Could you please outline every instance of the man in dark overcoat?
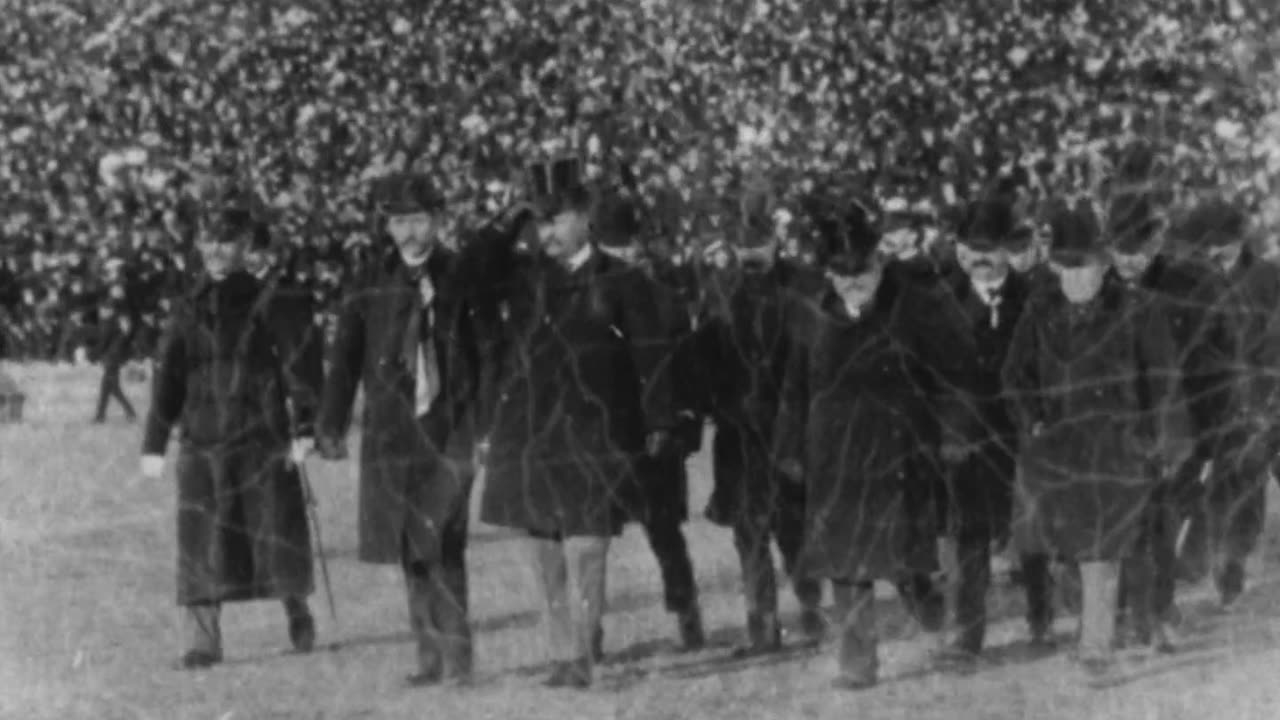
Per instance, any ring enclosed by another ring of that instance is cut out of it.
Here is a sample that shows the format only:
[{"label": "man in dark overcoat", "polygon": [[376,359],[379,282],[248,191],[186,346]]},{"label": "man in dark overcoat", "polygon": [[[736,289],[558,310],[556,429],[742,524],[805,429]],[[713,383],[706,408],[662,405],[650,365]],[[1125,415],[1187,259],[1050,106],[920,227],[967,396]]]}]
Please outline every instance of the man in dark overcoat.
[{"label": "man in dark overcoat", "polygon": [[357,388],[363,385],[365,402],[361,421],[359,515],[359,559],[370,564],[399,564],[405,575],[411,624],[417,643],[417,671],[408,678],[410,685],[468,682],[472,672],[473,652],[467,612],[468,590],[465,556],[472,471],[468,463],[475,443],[467,420],[476,412],[480,362],[465,291],[469,283],[454,270],[458,259],[441,246],[443,198],[425,175],[402,173],[380,178],[371,190],[382,240],[376,253],[343,298],[322,399],[319,432],[321,455],[340,458]]},{"label": "man in dark overcoat", "polygon": [[483,264],[495,270],[486,283],[505,288],[502,335],[490,360],[497,363],[497,395],[489,419],[481,518],[487,523],[524,531],[541,589],[554,669],[546,683],[554,687],[586,688],[593,682],[596,650],[594,643],[604,610],[607,551],[627,519],[641,515],[645,500],[638,478],[637,460],[665,452],[674,422],[666,360],[671,345],[659,302],[643,273],[602,253],[592,242],[590,220],[593,199],[578,158],[566,157],[528,168],[538,252],[522,260],[516,252],[514,239],[486,250],[497,258]]},{"label": "man in dark overcoat", "polygon": [[1236,329],[1231,361],[1235,369],[1238,405],[1231,411],[1229,448],[1220,448],[1208,478],[1208,542],[1214,579],[1224,607],[1231,604],[1245,588],[1245,560],[1255,550],[1264,524],[1267,477],[1280,450],[1280,382],[1275,368],[1280,367],[1280,267],[1257,256],[1247,239],[1248,217],[1245,207],[1224,197],[1207,198],[1192,208],[1177,230],[1181,240],[1226,287],[1220,306]]},{"label": "man in dark overcoat", "polygon": [[[1032,291],[1026,278],[1010,270],[1006,254],[1027,241],[1028,230],[1010,202],[994,194],[971,205],[959,228],[955,269],[945,279],[975,355],[970,387],[965,388],[964,403],[949,409],[944,418],[944,440],[940,452],[948,467],[946,474],[947,495],[946,534],[955,540],[957,553],[956,618],[959,633],[949,653],[956,661],[971,662],[982,649],[987,621],[986,596],[990,583],[991,547],[1007,540],[1011,529],[1017,442],[1016,428],[1008,413],[1000,375],[1015,326]],[[1023,583],[1027,591],[1028,619],[1034,642],[1044,642],[1051,626],[1048,555],[1030,552],[1021,558]]]},{"label": "man in dark overcoat", "polygon": [[[262,287],[242,266],[242,257],[257,222],[246,208],[227,207],[220,211],[198,244],[205,272],[191,292],[174,307],[158,352],[151,404],[145,430],[142,465],[144,477],[159,478],[171,429],[179,428],[180,446],[176,469],[178,492],[178,602],[184,609],[186,651],[180,663],[186,668],[208,667],[221,661],[220,604],[227,602],[271,598],[284,600],[293,646],[307,652],[314,644],[315,626],[306,599],[313,589],[312,558],[304,492],[299,475],[288,466],[301,455],[290,443],[311,436],[308,393],[296,375],[285,372],[279,355],[280,343],[258,303]],[[318,356],[307,375],[319,375]],[[286,404],[304,409],[290,417]]]},{"label": "man in dark overcoat", "polygon": [[1050,266],[1059,279],[1058,287],[1042,287],[1033,297],[1017,323],[1002,375],[1020,438],[1018,492],[1029,499],[1019,530],[1036,536],[1033,541],[1081,565],[1082,601],[1079,659],[1089,672],[1105,671],[1113,660],[1120,563],[1133,553],[1149,500],[1160,479],[1148,472],[1153,464],[1164,464],[1178,439],[1172,435],[1168,412],[1176,392],[1175,348],[1160,307],[1140,292],[1106,280],[1107,260],[1100,221],[1089,200],[1061,201],[1050,214],[1053,237]]},{"label": "man in dark overcoat", "polygon": [[686,461],[701,445],[703,425],[700,379],[695,372],[688,284],[668,258],[657,257],[641,240],[643,221],[638,201],[617,189],[605,192],[597,206],[593,223],[600,250],[623,264],[641,269],[654,287],[670,337],[669,371],[677,423],[667,452],[655,457],[643,456],[637,461],[646,502],[640,521],[661,572],[666,610],[677,617],[677,627],[684,649],[695,650],[706,644],[692,560],[682,526],[688,519],[688,480]]},{"label": "man in dark overcoat", "polygon": [[[1195,519],[1200,528],[1201,475],[1205,465],[1228,452],[1236,434],[1231,431],[1232,412],[1237,407],[1234,364],[1235,328],[1220,304],[1226,285],[1206,269],[1165,252],[1166,228],[1147,193],[1123,193],[1112,199],[1109,214],[1111,267],[1115,279],[1133,289],[1145,289],[1145,296],[1162,306],[1176,350],[1176,365],[1180,373],[1177,415],[1186,425],[1188,459],[1171,470],[1152,497],[1138,546],[1122,571],[1121,606],[1128,608],[1129,625],[1138,642],[1166,652],[1173,649],[1175,608],[1174,599],[1178,537],[1183,517]],[[1153,467],[1152,473],[1163,473],[1167,468]]]},{"label": "man in dark overcoat", "polygon": [[826,291],[805,302],[790,328],[797,336],[788,356],[775,432],[775,456],[787,477],[805,487],[805,542],[797,573],[803,577],[833,580],[839,633],[837,688],[860,689],[874,684],[878,677],[873,581],[893,581],[908,607],[932,630],[939,629],[940,596],[928,583],[938,566],[937,539],[939,515],[936,471],[933,465],[941,438],[940,414],[953,394],[968,386],[974,354],[948,299],[937,293],[920,293],[899,275],[891,274],[876,249],[879,238],[865,209],[835,194],[826,203],[816,227],[840,251],[828,254]]},{"label": "man in dark overcoat", "polygon": [[731,529],[740,562],[747,614],[747,641],[738,654],[772,652],[781,648],[782,635],[778,615],[778,591],[771,547],[775,540],[802,611],[802,632],[814,639],[822,634],[824,623],[820,610],[821,583],[795,575],[796,561],[803,543],[804,487],[780,477],[772,454],[782,382],[794,337],[787,331],[795,296],[807,293],[812,281],[801,268],[779,256],[771,190],[763,180],[756,179],[743,195],[729,242],[725,267],[709,272],[695,343],[695,359],[708,396],[707,411],[716,428],[711,447],[714,486],[705,514],[712,523]]},{"label": "man in dark overcoat", "polygon": [[121,387],[121,370],[132,356],[137,329],[134,319],[113,304],[106,304],[101,307],[98,325],[98,333],[94,357],[103,367],[94,422],[101,423],[105,421],[109,401],[114,398],[121,406],[130,422],[136,418],[136,412]]}]

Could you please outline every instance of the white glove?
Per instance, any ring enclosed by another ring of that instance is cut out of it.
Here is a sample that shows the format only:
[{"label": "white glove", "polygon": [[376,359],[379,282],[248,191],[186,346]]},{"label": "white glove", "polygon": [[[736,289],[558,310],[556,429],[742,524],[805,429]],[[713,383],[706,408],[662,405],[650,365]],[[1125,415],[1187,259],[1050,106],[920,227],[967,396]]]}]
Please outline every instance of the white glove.
[{"label": "white glove", "polygon": [[289,457],[291,462],[295,465],[299,465],[303,463],[307,457],[315,449],[315,440],[311,437],[300,437],[293,440],[291,444]]},{"label": "white glove", "polygon": [[146,479],[153,480],[159,479],[162,476],[164,467],[164,455],[142,455],[140,466],[142,476]]}]

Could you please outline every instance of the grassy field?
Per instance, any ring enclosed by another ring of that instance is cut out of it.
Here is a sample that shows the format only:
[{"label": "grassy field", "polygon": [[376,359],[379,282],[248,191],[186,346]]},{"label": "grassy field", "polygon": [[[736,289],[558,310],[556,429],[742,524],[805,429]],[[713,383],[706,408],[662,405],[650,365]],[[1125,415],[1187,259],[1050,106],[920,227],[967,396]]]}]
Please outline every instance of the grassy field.
[{"label": "grassy field", "polygon": [[[330,618],[321,594],[314,599],[324,648],[310,656],[289,656],[282,610],[272,602],[232,606],[224,617],[227,664],[207,672],[185,673],[170,669],[180,650],[173,599],[173,489],[170,481],[147,483],[136,472],[139,427],[118,419],[100,427],[89,423],[97,376],[92,370],[7,367],[31,396],[26,423],[0,426],[0,718],[207,718],[211,720],[297,718],[791,718],[992,718],[1230,718],[1244,720],[1280,717],[1280,577],[1270,571],[1278,554],[1277,533],[1270,532],[1250,591],[1229,615],[1214,611],[1208,587],[1185,587],[1180,597],[1189,620],[1184,651],[1168,658],[1124,657],[1123,671],[1105,687],[1091,686],[1063,653],[1033,658],[1024,647],[1019,594],[1001,586],[990,601],[1000,619],[992,630],[991,661],[972,676],[941,675],[926,664],[930,643],[901,613],[888,590],[884,593],[884,683],[857,696],[833,692],[828,685],[834,669],[830,651],[794,648],[776,658],[732,661],[728,648],[740,638],[743,614],[734,555],[727,533],[698,520],[688,526],[713,645],[697,655],[675,652],[673,624],[663,611],[655,562],[639,532],[630,530],[612,552],[606,650],[611,654],[598,688],[585,694],[545,689],[533,583],[517,543],[493,528],[477,527],[469,553],[480,682],[474,688],[410,690],[401,685],[413,653],[398,570],[355,563],[354,464],[311,460],[339,619]],[[701,508],[710,487],[706,457],[691,465],[694,508]],[[145,408],[145,388],[130,384],[128,394]],[[1064,617],[1058,630],[1069,634],[1075,621]]]}]

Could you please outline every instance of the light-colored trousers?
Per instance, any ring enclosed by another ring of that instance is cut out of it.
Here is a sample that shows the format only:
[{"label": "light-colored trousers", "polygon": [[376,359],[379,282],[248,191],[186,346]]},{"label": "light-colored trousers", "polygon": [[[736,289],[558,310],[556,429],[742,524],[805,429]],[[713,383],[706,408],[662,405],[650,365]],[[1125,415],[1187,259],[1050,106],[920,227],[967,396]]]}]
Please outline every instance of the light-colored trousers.
[{"label": "light-colored trousers", "polygon": [[602,621],[606,599],[606,563],[611,538],[579,536],[561,540],[534,538],[527,539],[532,563],[543,601],[543,618],[547,633],[551,660],[557,662],[588,659],[594,663],[593,638]]}]

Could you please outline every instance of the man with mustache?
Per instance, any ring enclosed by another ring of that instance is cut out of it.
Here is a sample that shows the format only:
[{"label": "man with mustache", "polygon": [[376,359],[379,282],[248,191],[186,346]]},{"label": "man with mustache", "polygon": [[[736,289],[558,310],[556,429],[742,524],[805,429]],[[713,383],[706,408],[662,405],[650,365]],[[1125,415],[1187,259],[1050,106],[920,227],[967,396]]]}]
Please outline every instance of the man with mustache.
[{"label": "man with mustache", "polygon": [[416,642],[416,671],[406,679],[411,686],[468,683],[473,669],[473,648],[468,618],[468,583],[465,558],[472,470],[468,463],[474,444],[472,421],[479,412],[480,354],[472,319],[471,278],[460,271],[458,258],[444,248],[441,237],[445,199],[428,176],[418,173],[395,173],[376,180],[370,191],[380,241],[342,301],[321,405],[319,447],[322,456],[333,460],[342,456],[357,389],[363,385],[365,399],[361,429],[358,523],[359,559],[365,563],[399,565],[405,578],[411,626]]},{"label": "man with mustache", "polygon": [[[946,533],[956,544],[959,576],[956,580],[956,622],[959,632],[946,658],[962,664],[972,664],[982,650],[987,622],[986,596],[990,583],[991,546],[1008,540],[1011,526],[1018,437],[1013,420],[1008,413],[1001,374],[1015,327],[1032,290],[1027,278],[1012,271],[1007,260],[1009,252],[1028,242],[1031,231],[1017,215],[1013,204],[1000,194],[994,193],[971,205],[959,229],[956,250],[956,269],[946,280],[964,322],[962,328],[973,344],[976,364],[962,404],[954,405],[946,416],[941,454],[945,463],[948,504]],[[1027,593],[1028,617],[1033,643],[1046,642],[1052,621],[1048,554],[1027,552],[1021,558],[1022,579]]]}]

